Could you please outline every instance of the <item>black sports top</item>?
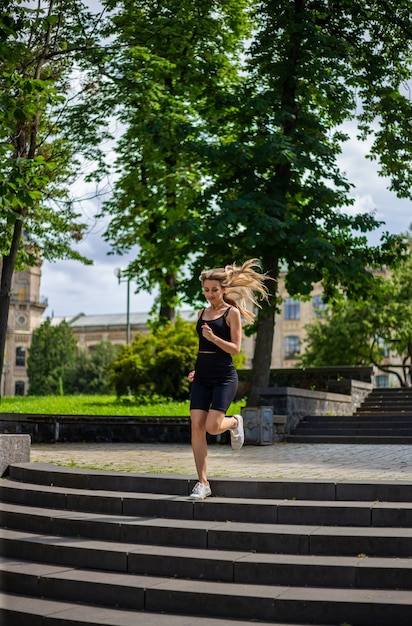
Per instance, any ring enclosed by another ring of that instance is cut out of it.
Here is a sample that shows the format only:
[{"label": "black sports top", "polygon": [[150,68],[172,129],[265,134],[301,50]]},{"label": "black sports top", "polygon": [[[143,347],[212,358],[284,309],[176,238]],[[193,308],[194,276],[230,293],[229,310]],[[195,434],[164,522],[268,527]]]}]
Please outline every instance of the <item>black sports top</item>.
[{"label": "black sports top", "polygon": [[196,330],[199,336],[199,352],[218,352],[227,353],[222,349],[215,344],[207,340],[202,334],[201,328],[204,323],[207,323],[216,336],[226,341],[231,341],[230,327],[228,325],[226,319],[231,307],[229,306],[226,310],[223,315],[216,319],[212,320],[203,320],[204,308],[202,311],[197,322]]}]

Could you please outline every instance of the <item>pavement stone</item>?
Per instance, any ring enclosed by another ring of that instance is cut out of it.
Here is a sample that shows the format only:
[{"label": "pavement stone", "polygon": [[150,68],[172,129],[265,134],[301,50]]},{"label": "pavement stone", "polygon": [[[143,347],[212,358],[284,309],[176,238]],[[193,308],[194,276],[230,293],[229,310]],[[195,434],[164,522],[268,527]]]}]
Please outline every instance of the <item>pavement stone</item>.
[{"label": "pavement stone", "polygon": [[[412,445],[322,444],[286,444],[282,443],[265,446],[245,446],[239,451],[232,451],[229,445],[213,444],[209,446],[208,457],[209,477],[305,479],[356,480],[399,480],[412,481]],[[32,444],[30,458],[31,462],[43,462],[61,465],[106,470],[158,474],[178,474],[196,477],[191,447],[187,444],[80,443],[57,443],[53,444]]]}]

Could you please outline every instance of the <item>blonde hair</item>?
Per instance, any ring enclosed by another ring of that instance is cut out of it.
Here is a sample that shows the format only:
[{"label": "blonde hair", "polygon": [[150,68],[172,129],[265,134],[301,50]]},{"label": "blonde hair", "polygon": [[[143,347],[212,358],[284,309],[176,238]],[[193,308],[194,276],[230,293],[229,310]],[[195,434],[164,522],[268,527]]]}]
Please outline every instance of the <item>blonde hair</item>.
[{"label": "blonde hair", "polygon": [[256,299],[255,294],[259,294],[261,299],[268,300],[268,291],[264,281],[268,278],[265,274],[255,271],[254,267],[261,269],[260,262],[256,259],[250,259],[245,262],[239,267],[235,265],[227,265],[223,268],[217,268],[209,270],[204,270],[201,272],[200,279],[203,286],[205,280],[217,280],[225,290],[223,298],[226,303],[236,307],[247,322],[253,322],[256,314],[246,308],[248,302],[260,307]]}]

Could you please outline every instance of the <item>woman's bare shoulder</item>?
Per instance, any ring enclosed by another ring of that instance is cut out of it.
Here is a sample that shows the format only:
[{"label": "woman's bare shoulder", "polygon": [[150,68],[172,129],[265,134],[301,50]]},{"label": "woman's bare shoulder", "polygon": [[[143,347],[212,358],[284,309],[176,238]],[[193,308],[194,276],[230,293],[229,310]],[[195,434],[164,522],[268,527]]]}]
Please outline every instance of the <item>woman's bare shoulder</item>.
[{"label": "woman's bare shoulder", "polygon": [[239,310],[235,306],[231,306],[231,307],[228,313],[227,318],[230,324],[230,322],[240,321],[241,318]]}]

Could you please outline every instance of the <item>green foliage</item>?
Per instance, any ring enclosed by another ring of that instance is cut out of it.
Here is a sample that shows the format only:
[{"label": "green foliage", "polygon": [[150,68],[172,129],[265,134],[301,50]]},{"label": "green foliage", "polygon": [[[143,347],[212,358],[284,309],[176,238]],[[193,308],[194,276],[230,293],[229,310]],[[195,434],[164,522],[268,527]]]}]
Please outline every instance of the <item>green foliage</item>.
[{"label": "green foliage", "polygon": [[111,366],[111,381],[115,388],[118,396],[125,395],[130,392],[136,396],[150,396],[154,394],[175,399],[182,399],[187,398],[189,391],[189,383],[186,376],[194,366],[198,344],[198,340],[194,324],[178,318],[175,324],[169,323],[148,335],[138,334],[130,347],[123,347],[118,358]]},{"label": "green foliage", "polygon": [[196,204],[208,173],[205,161],[193,145],[202,144],[211,123],[215,121],[215,102],[223,86],[237,81],[239,48],[239,38],[249,32],[246,7],[247,0],[213,2],[201,0],[195,3],[179,0],[156,0],[148,4],[145,0],[132,2],[104,0],[103,5],[114,11],[108,24],[108,34],[116,39],[112,55],[105,57],[106,77],[110,76],[110,85],[106,93],[112,100],[125,131],[117,146],[116,177],[113,196],[104,204],[103,213],[110,216],[111,220],[105,236],[116,252],[123,253],[139,245],[135,260],[129,264],[129,272],[140,289],[159,287],[159,296],[154,306],[160,305],[161,322],[174,319],[174,309],[179,300],[181,275],[185,262],[193,252],[193,231],[202,218]]},{"label": "green foliage", "polygon": [[383,357],[383,347],[373,344],[374,326],[365,314],[368,307],[363,301],[357,302],[350,300],[345,300],[335,304],[329,317],[318,320],[306,326],[307,333],[304,353],[301,358],[301,365],[305,367],[351,365],[370,365],[372,360],[371,352],[373,349],[373,360],[380,361]]},{"label": "green foliage", "polygon": [[[412,369],[412,247],[409,251],[386,277],[375,277],[376,288],[362,300],[347,299],[336,303],[331,310],[331,314],[323,321],[318,321],[307,326],[307,344],[302,359],[302,366],[312,366],[373,364],[383,371],[397,376],[401,385],[410,385]],[[388,364],[384,359],[386,349],[392,357]],[[393,357],[397,358],[398,364],[393,362]]]},{"label": "green foliage", "polygon": [[[328,298],[336,296],[339,287],[358,294],[369,288],[372,278],[366,267],[391,262],[396,255],[396,238],[384,236],[380,247],[369,247],[365,235],[381,224],[371,215],[352,215],[346,210],[353,202],[350,183],[339,169],[337,161],[342,145],[348,138],[340,128],[343,121],[354,118],[360,90],[368,105],[359,122],[365,134],[375,135],[374,121],[380,118],[381,92],[369,75],[373,63],[380,66],[379,79],[383,85],[391,81],[394,97],[385,99],[393,120],[398,119],[408,146],[411,131],[405,127],[412,112],[412,106],[406,95],[400,95],[411,48],[395,14],[399,11],[406,17],[405,3],[391,3],[394,13],[389,19],[373,11],[362,13],[354,22],[351,17],[357,3],[347,3],[344,9],[337,11],[330,5],[321,12],[317,2],[300,3],[266,0],[256,4],[254,16],[256,30],[247,54],[245,79],[233,95],[227,96],[217,114],[221,121],[220,131],[204,150],[215,176],[202,199],[202,223],[197,231],[199,258],[193,266],[194,277],[205,264],[220,265],[228,258],[261,258],[264,269],[277,279],[280,267],[287,269],[287,287],[290,294],[308,294],[315,282],[322,281]],[[393,41],[388,31],[382,41],[382,27],[378,24],[380,17],[396,38],[403,37],[406,48],[393,69]],[[383,46],[386,70],[382,71],[380,52]],[[405,103],[401,112],[396,105],[399,98]],[[404,171],[393,176],[408,177]]]},{"label": "green foliage", "polygon": [[50,318],[47,318],[38,329],[34,330],[27,363],[27,372],[29,379],[29,395],[64,395],[63,382],[66,369],[72,367],[75,361],[77,352],[77,344],[71,327],[64,321],[53,327]]},{"label": "green foliage", "polygon": [[[74,100],[71,93],[71,76],[76,58],[74,52],[68,54],[68,44],[73,49],[82,38],[86,39],[94,21],[86,18],[84,5],[66,0],[55,3],[48,1],[39,3],[35,10],[16,0],[9,3],[0,23],[5,45],[0,47],[0,250],[5,257],[15,253],[11,246],[18,245],[16,261],[18,267],[37,262],[39,248],[44,259],[67,258],[87,260],[72,248],[73,243],[82,237],[85,227],[80,220],[80,212],[75,210],[70,194],[70,186],[80,172],[80,162],[75,155],[84,151],[83,134],[73,134],[70,122]],[[24,243],[14,237],[19,221],[24,225]],[[79,23],[83,16],[83,25]]]},{"label": "green foliage", "polygon": [[[412,197],[412,104],[404,85],[411,75],[411,17],[409,0],[392,0],[361,3],[351,0],[341,4],[286,0],[206,0],[102,1],[106,16],[101,31],[81,2],[40,3],[37,9],[27,9],[17,0],[10,2],[0,21],[0,163],[0,251],[5,254],[7,280],[2,281],[0,314],[7,306],[10,279],[23,226],[33,248],[18,247],[23,262],[33,261],[39,248],[45,258],[81,258],[70,246],[72,239],[81,238],[84,230],[67,192],[78,164],[75,154],[96,154],[98,169],[105,177],[109,168],[96,148],[103,124],[114,115],[124,132],[117,145],[116,176],[113,195],[103,210],[112,218],[106,234],[115,252],[126,252],[138,243],[138,252],[128,271],[142,290],[160,286],[160,318],[173,319],[173,308],[181,296],[193,303],[199,296],[199,270],[256,256],[270,277],[271,298],[257,318],[252,390],[268,383],[280,268],[287,270],[286,285],[290,295],[308,295],[314,282],[322,282],[326,299],[333,301],[343,289],[355,301],[374,291],[376,281],[367,267],[391,266],[404,247],[396,237],[384,233],[378,246],[369,247],[366,234],[381,225],[373,215],[353,215],[348,208],[353,204],[352,185],[337,164],[346,136],[341,127],[350,120],[370,147],[369,158],[376,160],[379,173],[389,177],[391,189],[400,197]],[[123,386],[153,390],[156,383],[146,378],[149,360],[131,351]],[[73,103],[68,96],[73,58],[81,69],[85,98]],[[165,350],[158,364],[158,378],[176,358]],[[6,317],[0,315],[0,349],[5,335]],[[94,72],[86,65],[92,59]]]},{"label": "green foliage", "polygon": [[[38,263],[39,259],[74,259],[90,263],[73,245],[83,237],[86,226],[72,198],[72,185],[81,172],[80,155],[91,155],[90,141],[97,138],[98,117],[94,116],[90,107],[79,107],[75,102],[81,100],[80,94],[72,91],[73,71],[78,62],[82,67],[86,79],[85,50],[95,48],[95,20],[82,2],[42,0],[34,5],[18,0],[11,0],[2,4],[2,14],[0,18],[0,253],[2,260],[0,287],[0,372],[3,367],[12,276],[14,271]],[[99,156],[98,147],[94,145],[93,154]],[[76,132],[82,125],[84,132]],[[53,387],[51,379],[48,384]]]},{"label": "green foliage", "polygon": [[110,341],[103,341],[96,345],[92,353],[90,354],[83,350],[78,354],[72,367],[65,370],[64,375],[64,385],[65,393],[70,394],[78,393],[83,394],[107,394],[112,392],[113,390],[110,380],[109,368],[118,355],[118,350]]},{"label": "green foliage", "polygon": [[190,267],[193,278],[186,287],[189,297],[194,298],[198,290],[197,276],[202,268],[223,265],[228,260],[261,259],[263,269],[274,280],[267,283],[272,295],[258,316],[252,382],[256,402],[256,388],[268,385],[277,295],[277,279],[281,269],[286,271],[286,286],[290,295],[308,295],[316,282],[321,282],[328,302],[338,297],[342,290],[355,299],[374,289],[374,277],[367,269],[392,264],[404,248],[397,236],[383,234],[379,246],[369,246],[366,234],[381,225],[373,215],[353,215],[348,209],[353,203],[352,186],[338,166],[338,158],[348,135],[342,131],[342,122],[351,121],[358,127],[363,139],[370,138],[372,145],[370,156],[380,160],[382,173],[390,174],[394,191],[399,195],[412,194],[412,133],[410,124],[412,104],[404,86],[405,76],[410,76],[411,20],[407,2],[388,1],[382,14],[379,1],[369,3],[358,12],[359,2],[346,2],[338,11],[333,3],[264,0],[254,4],[253,17],[255,30],[245,56],[244,80],[225,94],[215,114],[220,123],[214,137],[207,137],[203,151],[212,179],[196,205],[203,218],[194,232],[196,256]]},{"label": "green foliage", "polygon": [[247,359],[247,358],[246,354],[242,351],[232,357],[235,368],[238,370],[242,369],[246,363]]}]

